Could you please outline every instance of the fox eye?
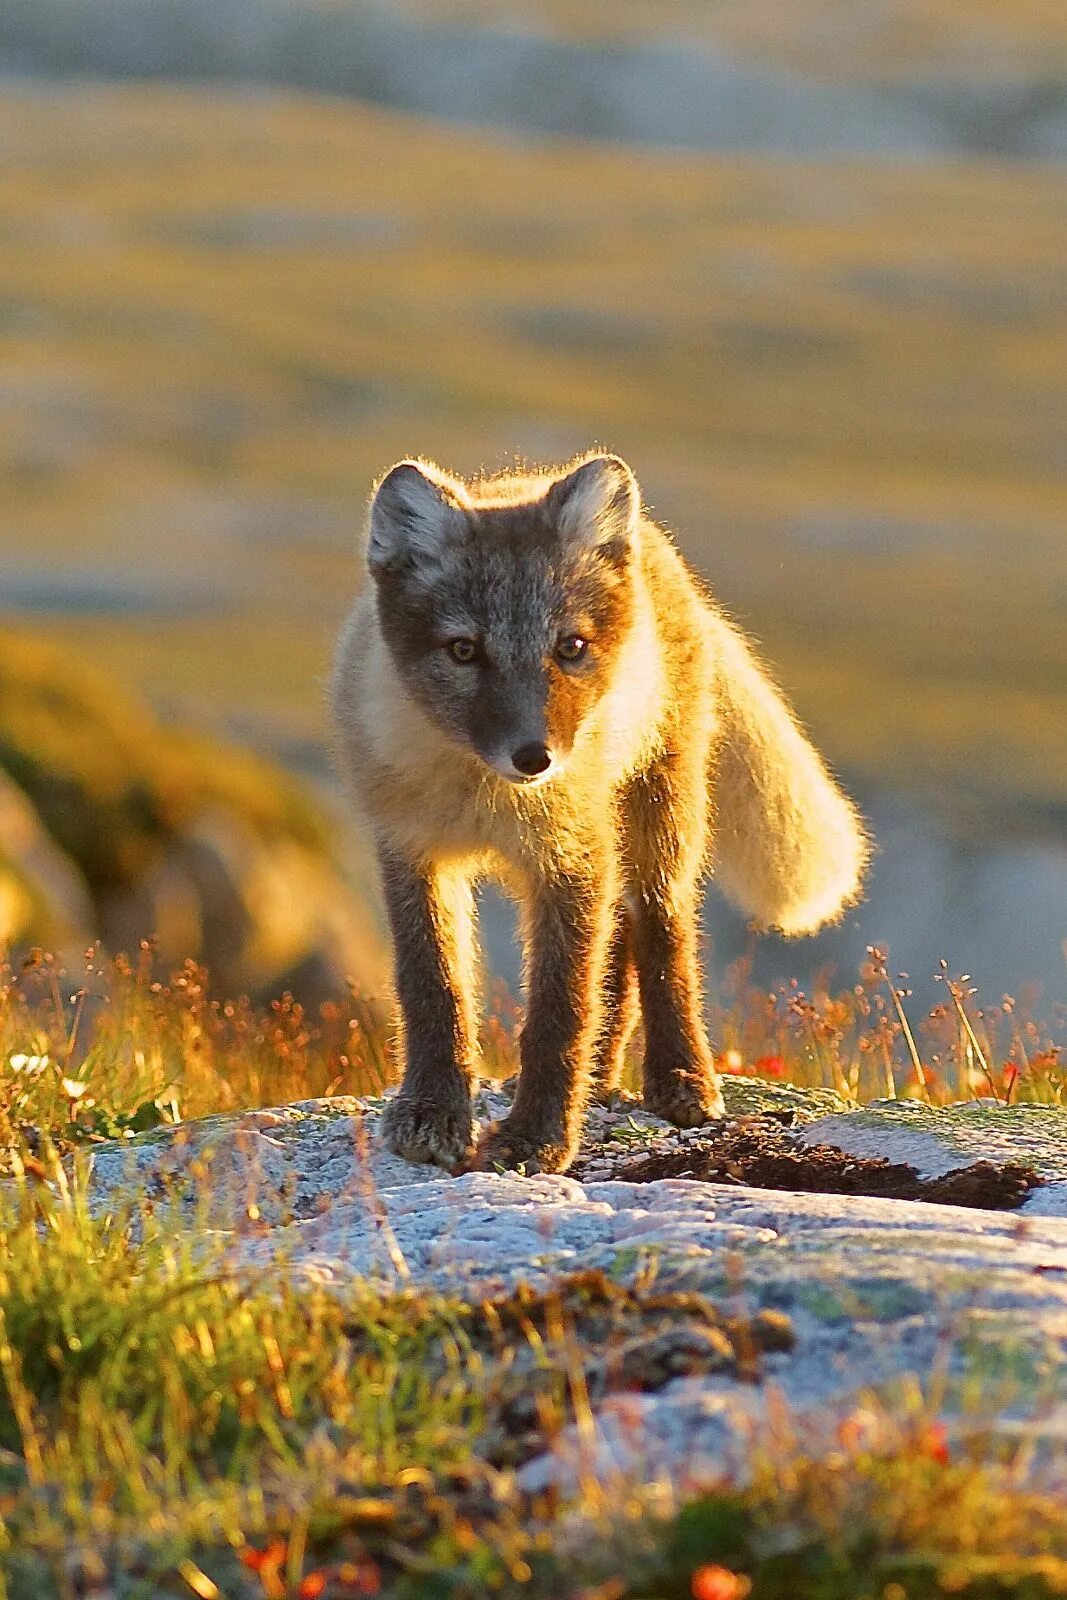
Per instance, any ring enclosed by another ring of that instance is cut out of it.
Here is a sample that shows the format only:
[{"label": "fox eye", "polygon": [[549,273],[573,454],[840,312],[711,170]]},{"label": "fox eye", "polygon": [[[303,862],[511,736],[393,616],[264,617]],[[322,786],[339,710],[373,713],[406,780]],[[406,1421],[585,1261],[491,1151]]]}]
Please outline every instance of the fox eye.
[{"label": "fox eye", "polygon": [[571,634],[560,637],[556,647],[556,655],[561,661],[573,663],[581,660],[585,655],[588,649],[588,641],[578,634]]},{"label": "fox eye", "polygon": [[450,641],[446,647],[453,660],[461,664],[470,664],[475,660],[478,654],[478,645],[476,641],[468,637],[459,637]]}]

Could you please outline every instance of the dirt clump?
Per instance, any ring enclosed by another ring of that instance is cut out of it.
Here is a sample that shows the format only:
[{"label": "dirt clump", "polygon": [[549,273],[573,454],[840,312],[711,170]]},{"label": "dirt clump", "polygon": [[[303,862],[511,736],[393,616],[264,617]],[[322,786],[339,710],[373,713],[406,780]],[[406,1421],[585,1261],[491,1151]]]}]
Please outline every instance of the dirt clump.
[{"label": "dirt clump", "polygon": [[778,1121],[761,1117],[722,1124],[705,1138],[625,1161],[613,1174],[619,1180],[640,1183],[672,1178],[747,1185],[766,1189],[912,1200],[997,1210],[1016,1209],[1043,1180],[1032,1168],[1016,1163],[998,1165],[984,1160],[933,1178],[922,1178],[912,1166],[883,1158],[852,1156],[830,1145],[805,1145]]}]

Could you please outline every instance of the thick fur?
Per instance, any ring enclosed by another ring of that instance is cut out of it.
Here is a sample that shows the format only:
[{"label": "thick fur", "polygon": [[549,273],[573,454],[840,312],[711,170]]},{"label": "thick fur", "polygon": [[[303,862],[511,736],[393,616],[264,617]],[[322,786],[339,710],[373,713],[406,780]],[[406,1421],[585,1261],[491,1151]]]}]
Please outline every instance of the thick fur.
[{"label": "thick fur", "polygon": [[[641,514],[639,490],[628,467],[616,457],[592,456],[557,472],[465,483],[424,462],[400,463],[380,482],[369,512],[368,562],[374,582],[358,599],[340,642],[331,692],[341,765],[376,835],[394,944],[405,1056],[404,1082],[387,1115],[387,1138],[398,1154],[455,1168],[469,1162],[561,1171],[573,1157],[587,1094],[613,1088],[640,1007],[645,1029],[645,1104],[681,1126],[720,1115],[721,1101],[704,1024],[697,939],[700,885],[708,869],[739,908],[766,926],[803,934],[836,917],[858,894],[868,849],[862,825],[749,646],[692,575],[664,532]],[[511,1115],[472,1154],[470,1096],[476,1049],[471,881],[484,874],[504,880],[522,902],[528,1018],[521,1037],[521,1073]],[[546,770],[525,781],[531,750]]]}]

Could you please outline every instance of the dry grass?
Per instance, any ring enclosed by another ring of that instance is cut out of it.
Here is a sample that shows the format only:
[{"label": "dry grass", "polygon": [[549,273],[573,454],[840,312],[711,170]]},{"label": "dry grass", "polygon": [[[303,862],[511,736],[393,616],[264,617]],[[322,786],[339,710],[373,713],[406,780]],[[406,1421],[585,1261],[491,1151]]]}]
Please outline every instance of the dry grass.
[{"label": "dry grass", "polygon": [[[385,1003],[352,992],[346,1005],[325,1004],[313,1015],[287,995],[265,1009],[210,998],[207,974],[190,962],[166,984],[153,977],[152,951],[146,945],[136,968],[122,960],[102,966],[90,950],[84,973],[71,975],[40,952],[19,968],[0,967],[0,1151],[49,1138],[65,1148],[104,1137],[124,1137],[154,1125],[226,1110],[272,1106],[319,1095],[379,1093],[394,1078],[390,1015]],[[851,987],[833,991],[821,983],[808,995],[794,981],[767,992],[751,984],[745,962],[734,967],[711,1019],[721,1070],[806,1086],[831,1087],[857,1103],[889,1095],[943,1103],[986,1095],[1014,1102],[1067,1103],[1067,1007],[1043,1015],[1032,994],[983,1005],[968,982],[942,970],[942,999],[925,1015],[916,1014],[906,977],[888,971],[882,952],[874,950]],[[502,987],[494,988],[482,1029],[483,1071],[501,1079],[517,1070],[521,1010]],[[629,1082],[639,1087],[636,1041]]]}]

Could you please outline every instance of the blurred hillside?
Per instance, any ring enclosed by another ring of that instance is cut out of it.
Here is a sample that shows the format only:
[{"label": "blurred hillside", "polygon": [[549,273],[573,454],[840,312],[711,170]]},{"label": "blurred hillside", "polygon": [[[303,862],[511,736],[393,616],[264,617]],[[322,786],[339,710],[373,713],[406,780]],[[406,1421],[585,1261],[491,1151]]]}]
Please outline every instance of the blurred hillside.
[{"label": "blurred hillside", "polygon": [[322,761],[321,681],[333,631],[356,581],[361,510],[370,480],[389,460],[418,449],[465,471],[503,463],[513,451],[551,460],[600,440],[633,460],[648,498],[725,601],[760,638],[835,760],[873,783],[935,791],[957,803],[1061,808],[1067,801],[1067,637],[1062,626],[1067,585],[1062,482],[1065,353],[1062,290],[1067,234],[1060,176],[1042,168],[797,165],[554,145],[532,148],[354,106],[186,89],[48,88],[10,88],[0,108],[0,462],[7,512],[0,535],[4,608],[80,645],[169,710],[239,733],[294,760]]}]

